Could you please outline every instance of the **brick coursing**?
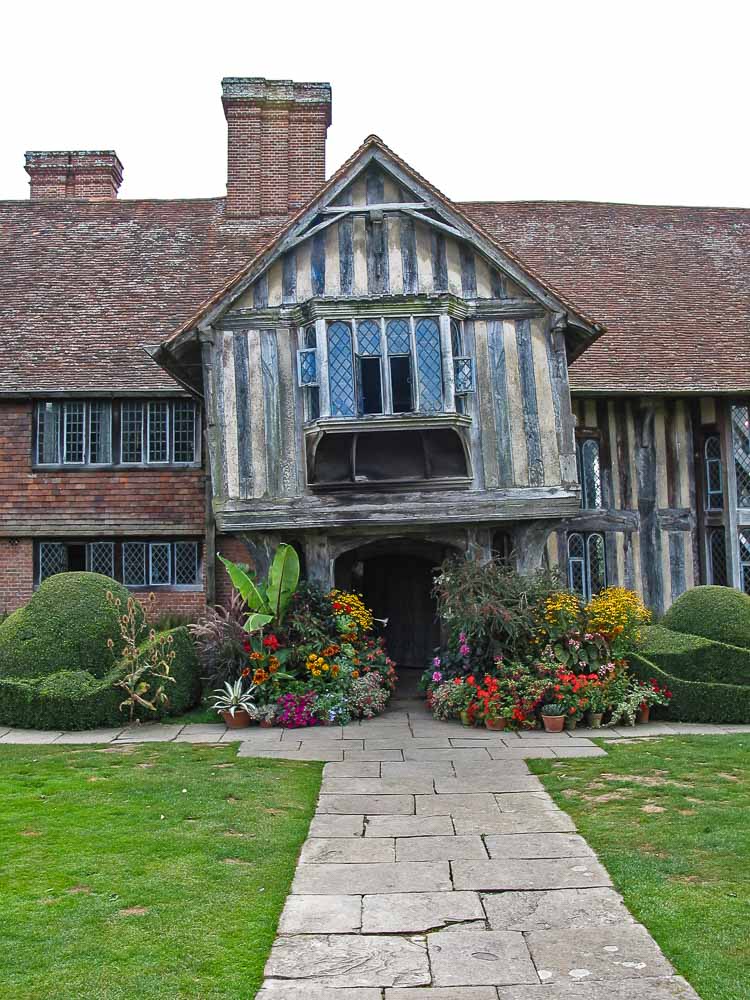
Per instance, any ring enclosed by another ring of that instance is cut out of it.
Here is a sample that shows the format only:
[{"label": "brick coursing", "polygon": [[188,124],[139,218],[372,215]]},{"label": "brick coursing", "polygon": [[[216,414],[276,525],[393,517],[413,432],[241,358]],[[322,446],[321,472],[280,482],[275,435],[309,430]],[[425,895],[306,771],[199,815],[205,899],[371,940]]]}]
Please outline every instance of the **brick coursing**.
[{"label": "brick coursing", "polygon": [[0,537],[0,616],[4,616],[27,603],[33,592],[33,543],[31,539],[10,539]]}]

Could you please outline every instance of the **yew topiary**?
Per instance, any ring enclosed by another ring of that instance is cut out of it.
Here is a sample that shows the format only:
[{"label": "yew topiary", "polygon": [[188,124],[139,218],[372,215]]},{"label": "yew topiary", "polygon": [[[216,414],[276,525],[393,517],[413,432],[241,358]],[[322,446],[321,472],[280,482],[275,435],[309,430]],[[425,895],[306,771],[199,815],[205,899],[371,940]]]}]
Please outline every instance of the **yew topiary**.
[{"label": "yew topiary", "polygon": [[714,586],[699,586],[687,591],[678,598],[660,622],[662,626],[676,632],[692,635],[746,649],[750,648],[750,596],[728,587]]},{"label": "yew topiary", "polygon": [[[102,678],[112,670],[122,645],[118,617],[120,612],[106,600],[108,590],[120,599],[122,610],[126,607],[129,593],[121,584],[104,575],[86,572],[70,572],[55,575],[44,581],[26,606],[11,614],[0,626],[0,678],[38,678],[64,671],[84,671],[96,678]],[[113,650],[107,645],[110,638],[114,644]]]}]

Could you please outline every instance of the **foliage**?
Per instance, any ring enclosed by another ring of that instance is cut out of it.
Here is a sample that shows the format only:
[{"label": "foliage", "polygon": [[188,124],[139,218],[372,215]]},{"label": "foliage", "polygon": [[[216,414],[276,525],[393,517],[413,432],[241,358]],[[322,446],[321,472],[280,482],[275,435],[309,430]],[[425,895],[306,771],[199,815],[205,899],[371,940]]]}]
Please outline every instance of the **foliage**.
[{"label": "foliage", "polygon": [[387,706],[390,694],[380,674],[376,670],[357,677],[352,680],[347,704],[352,717],[369,719],[381,714]]},{"label": "foliage", "polygon": [[235,589],[239,592],[249,611],[245,627],[248,632],[253,632],[273,622],[278,629],[283,622],[284,616],[298,585],[300,570],[299,558],[295,549],[286,543],[281,543],[277,548],[270,566],[266,583],[256,582],[252,575],[240,566],[220,555],[219,558],[225,566]]},{"label": "foliage", "polygon": [[644,923],[679,974],[685,977],[704,1000],[745,1000],[750,979],[750,952],[747,946],[747,915],[750,904],[750,884],[747,879],[747,860],[750,855],[750,776],[748,772],[750,741],[746,735],[674,737],[629,743],[609,741],[607,757],[561,761],[533,760],[529,766],[539,774],[558,805],[570,813],[578,829],[602,861],[634,917]]},{"label": "foliage", "polygon": [[672,697],[672,692],[665,686],[660,685],[656,678],[651,678],[647,681],[640,680],[636,677],[631,677],[620,701],[612,707],[611,725],[615,725],[620,722],[630,726],[635,725],[636,718],[639,711],[654,705],[668,705]]},{"label": "foliage", "polygon": [[712,586],[700,586],[688,590],[677,599],[661,620],[661,625],[675,632],[688,634],[750,650],[750,596],[728,587]]},{"label": "foliage", "polygon": [[[123,675],[123,665],[116,664],[105,677],[96,677],[88,671],[60,671],[43,678],[0,678],[0,724],[39,729],[83,730],[106,726],[122,726],[125,721],[121,710],[122,692],[117,686]],[[170,667],[170,675],[173,679],[169,692],[169,704],[156,705],[155,712],[137,707],[134,718],[149,721],[183,713],[196,704],[200,697],[199,664],[187,630],[183,627],[155,637],[155,641],[161,642],[165,636],[172,638],[170,649],[175,655]],[[151,639],[143,644],[147,655]]]},{"label": "foliage", "polygon": [[215,746],[179,744],[132,745],[105,752],[89,747],[4,747],[0,781],[0,856],[3,860],[3,918],[0,922],[0,993],[9,1000],[75,1000],[228,1000],[255,995],[314,809],[323,765],[316,763],[237,758],[236,744]]},{"label": "foliage", "polygon": [[246,665],[247,657],[246,652],[247,634],[244,627],[246,616],[244,609],[244,602],[238,592],[233,590],[228,607],[217,606],[207,609],[203,617],[196,623],[189,626],[189,630],[196,644],[204,678],[209,685],[221,684],[237,678]]},{"label": "foliage", "polygon": [[[153,629],[149,630],[143,618],[143,612],[140,604],[133,596],[128,597],[124,614],[121,599],[108,590],[106,600],[120,615],[120,633],[122,644],[119,655],[121,675],[114,685],[123,690],[126,696],[120,705],[120,709],[128,708],[130,723],[134,721],[136,709],[142,709],[153,714],[169,703],[165,682],[175,684],[170,672],[175,655],[172,650],[173,638],[168,632],[158,636]],[[115,648],[115,641],[109,638],[107,645],[110,650]],[[145,633],[148,633],[148,643],[142,644]],[[155,599],[152,593],[149,599]]]},{"label": "foliage", "polygon": [[444,562],[434,585],[440,616],[450,635],[449,651],[457,652],[460,644],[458,636],[463,633],[478,663],[489,664],[497,654],[511,659],[522,658],[529,654],[529,640],[536,626],[543,601],[553,592],[559,590],[559,579],[556,573],[542,569],[525,577],[498,559],[484,564],[474,560],[455,558]]},{"label": "foliage", "polygon": [[120,636],[119,612],[105,600],[107,592],[112,592],[125,607],[130,593],[115,580],[99,574],[84,572],[70,572],[55,575],[44,580],[27,605],[11,614],[0,626],[0,677],[33,678],[65,671],[86,671],[96,677],[103,678],[113,669],[118,652],[108,645],[108,640],[118,640]]},{"label": "foliage", "polygon": [[673,631],[660,624],[644,629],[644,644],[641,651],[644,656],[658,663],[666,671],[684,679],[732,684],[750,685],[750,650],[703,638]]},{"label": "foliage", "polygon": [[152,626],[157,633],[162,632],[169,631],[185,625],[189,630],[193,623],[193,619],[188,615],[176,612],[165,612],[153,621]]},{"label": "foliage", "polygon": [[559,702],[545,702],[541,707],[540,712],[542,717],[554,717],[563,716],[566,714],[567,710],[565,705]]},{"label": "foliage", "polygon": [[228,713],[233,719],[238,711],[244,711],[252,718],[257,717],[257,709],[253,699],[254,686],[245,689],[242,679],[238,678],[234,683],[225,682],[224,687],[216,690],[212,696],[213,707],[219,714]]},{"label": "foliage", "polygon": [[642,628],[650,623],[652,616],[637,593],[622,587],[610,587],[603,590],[593,597],[585,609],[589,632],[604,634],[609,644],[613,658],[619,658],[638,648],[642,641]]},{"label": "foliage", "polygon": [[660,717],[688,722],[729,723],[750,723],[750,684],[730,684],[686,679],[667,672],[655,661],[648,659],[645,652],[631,655],[630,664],[633,674],[643,680],[654,678],[671,691],[673,696],[668,706],[658,712]]}]

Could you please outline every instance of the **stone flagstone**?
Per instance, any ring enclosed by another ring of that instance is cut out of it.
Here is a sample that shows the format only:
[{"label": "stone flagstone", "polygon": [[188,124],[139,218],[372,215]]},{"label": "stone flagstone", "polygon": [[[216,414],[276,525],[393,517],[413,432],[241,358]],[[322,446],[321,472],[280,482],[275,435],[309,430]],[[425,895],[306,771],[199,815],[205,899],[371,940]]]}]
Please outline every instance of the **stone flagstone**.
[{"label": "stone flagstone", "polygon": [[279,924],[279,934],[312,934],[351,933],[359,931],[361,925],[362,899],[360,895],[339,895],[326,896],[318,895],[290,895],[287,899]]},{"label": "stone flagstone", "polygon": [[415,986],[430,984],[430,971],[424,938],[351,935],[314,935],[282,936],[275,941],[265,971],[268,977],[295,979],[322,979],[331,987]]},{"label": "stone flagstone", "polygon": [[[396,842],[396,858],[397,862],[414,861],[445,860],[450,861],[464,859],[487,859],[487,853],[482,838],[476,835],[453,836],[433,836],[399,837]],[[378,843],[366,839],[367,843]]]},{"label": "stone flagstone", "polygon": [[[362,863],[395,862],[396,858],[394,838],[309,838],[303,848],[300,857],[300,864]],[[412,860],[424,860],[419,857]]]},{"label": "stone flagstone", "polygon": [[605,927],[588,928],[585,933],[571,935],[568,929],[555,929],[547,931],[533,931],[526,935],[526,942],[542,981],[548,983],[571,980],[624,979],[669,976],[673,970],[650,935],[643,926],[634,923]]},{"label": "stone flagstone", "polygon": [[494,835],[487,836],[485,843],[491,859],[542,859],[594,857],[594,853],[583,838],[576,834],[550,833],[541,833]]},{"label": "stone flagstone", "polygon": [[364,897],[362,907],[362,933],[413,933],[439,928],[450,922],[460,922],[484,919],[484,913],[478,894],[471,892],[446,891],[442,892],[412,892],[368,895]]},{"label": "stone flagstone", "polygon": [[299,864],[293,881],[292,892],[300,894],[343,894],[355,891],[361,894],[373,894],[399,892],[450,891],[452,887],[448,862],[401,862],[397,863],[368,863],[313,865]]},{"label": "stone flagstone", "polygon": [[653,979],[588,981],[557,983],[553,985],[498,988],[498,1000],[700,1000],[696,992],[680,977],[670,977]]},{"label": "stone flagstone", "polygon": [[453,885],[458,889],[505,891],[518,890],[541,890],[612,885],[605,870],[599,863],[591,858],[530,860],[456,861],[451,863]]},{"label": "stone flagstone", "polygon": [[613,889],[602,887],[582,889],[563,889],[551,891],[515,891],[482,895],[482,901],[491,929],[528,932],[536,930],[564,929],[570,932],[594,927],[633,923],[633,918],[625,906],[619,894]]},{"label": "stone flagstone", "polygon": [[427,942],[434,984],[444,986],[527,984],[538,984],[539,978],[521,933],[478,930],[464,931],[439,931],[428,935]]}]

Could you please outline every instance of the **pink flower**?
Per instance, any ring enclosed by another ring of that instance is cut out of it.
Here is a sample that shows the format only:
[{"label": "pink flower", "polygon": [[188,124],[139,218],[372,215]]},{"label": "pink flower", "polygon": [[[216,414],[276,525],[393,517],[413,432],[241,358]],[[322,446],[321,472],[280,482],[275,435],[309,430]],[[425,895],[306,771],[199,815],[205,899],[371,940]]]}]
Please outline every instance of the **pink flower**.
[{"label": "pink flower", "polygon": [[440,668],[441,664],[441,659],[438,655],[433,660],[433,666],[436,668]]},{"label": "pink flower", "polygon": [[432,681],[436,683],[437,683],[441,682],[442,678],[442,676],[441,672],[436,670],[432,675]]}]

